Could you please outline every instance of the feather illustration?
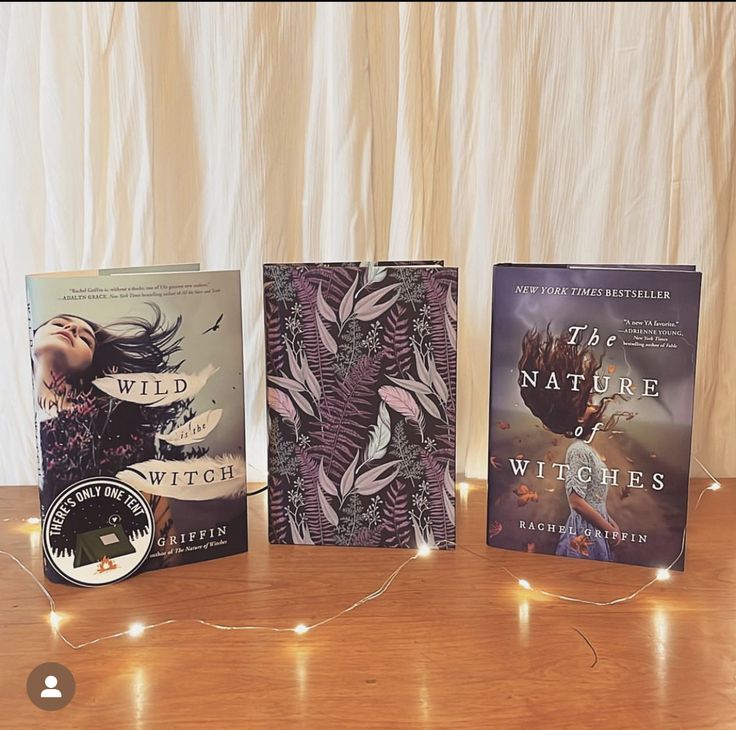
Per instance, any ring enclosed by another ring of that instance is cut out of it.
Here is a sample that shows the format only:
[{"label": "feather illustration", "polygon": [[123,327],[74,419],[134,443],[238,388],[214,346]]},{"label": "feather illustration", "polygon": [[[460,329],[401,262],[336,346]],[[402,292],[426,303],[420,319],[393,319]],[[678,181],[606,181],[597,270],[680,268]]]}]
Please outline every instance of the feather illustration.
[{"label": "feather illustration", "polygon": [[364,453],[364,464],[376,459],[381,459],[386,453],[391,436],[391,425],[389,412],[384,402],[380,403],[377,423],[370,428],[369,437],[369,441]]},{"label": "feather illustration", "polygon": [[117,473],[116,477],[130,486],[148,494],[189,501],[201,501],[220,498],[241,496],[246,487],[245,476],[245,463],[242,456],[229,454],[210,456],[181,460],[151,460],[132,465]]},{"label": "feather illustration", "polygon": [[180,446],[199,443],[205,439],[214,429],[220,421],[223,411],[219,409],[205,411],[205,412],[191,419],[178,428],[167,434],[159,434],[158,438],[170,444]]},{"label": "feather illustration", "polygon": [[379,394],[382,399],[387,405],[398,413],[417,425],[423,439],[425,421],[424,417],[417,403],[409,392],[401,388],[393,386],[382,386],[379,390]]},{"label": "feather illustration", "polygon": [[208,380],[219,369],[209,365],[196,374],[174,373],[121,373],[109,374],[91,381],[95,387],[115,399],[152,407],[169,405],[175,402],[192,398],[204,387]]},{"label": "feather illustration", "polygon": [[291,423],[295,430],[295,434],[298,436],[300,421],[298,414],[291,400],[287,394],[274,388],[267,388],[267,402],[269,407],[284,418],[287,422]]},{"label": "feather illustration", "polygon": [[387,267],[379,266],[368,263],[367,268],[366,281],[365,286],[383,281],[387,275]]}]

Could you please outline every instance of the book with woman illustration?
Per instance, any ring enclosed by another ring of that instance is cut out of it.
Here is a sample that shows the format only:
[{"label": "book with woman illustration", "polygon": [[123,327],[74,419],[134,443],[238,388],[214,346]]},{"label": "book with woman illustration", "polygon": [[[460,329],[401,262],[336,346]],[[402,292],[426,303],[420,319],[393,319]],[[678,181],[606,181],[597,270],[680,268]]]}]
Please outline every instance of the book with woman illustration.
[{"label": "book with woman illustration", "polygon": [[200,272],[197,267],[177,266],[27,276],[28,310],[46,576],[53,580],[89,585],[115,581],[138,569],[150,570],[233,554],[247,549],[240,281],[239,271]]},{"label": "book with woman illustration", "polygon": [[441,262],[426,262],[303,264],[271,264],[264,266],[264,299],[269,437],[268,468],[270,541],[274,543],[409,548],[426,545],[446,550],[455,546],[455,441],[456,405],[457,269],[444,267]]},{"label": "book with woman illustration", "polygon": [[692,267],[505,265],[494,266],[492,322],[487,542],[490,546],[583,559],[683,570],[700,287],[700,274]]}]

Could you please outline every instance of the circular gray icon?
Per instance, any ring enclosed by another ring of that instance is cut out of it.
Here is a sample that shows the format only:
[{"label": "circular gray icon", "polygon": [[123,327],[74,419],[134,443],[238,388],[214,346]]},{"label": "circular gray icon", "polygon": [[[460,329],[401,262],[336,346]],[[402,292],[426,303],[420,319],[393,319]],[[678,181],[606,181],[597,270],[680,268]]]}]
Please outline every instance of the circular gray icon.
[{"label": "circular gray icon", "polygon": [[62,664],[51,662],[47,662],[36,667],[29,675],[27,681],[27,691],[29,698],[38,708],[48,711],[53,711],[61,709],[71,702],[75,694],[76,684],[71,671]]}]

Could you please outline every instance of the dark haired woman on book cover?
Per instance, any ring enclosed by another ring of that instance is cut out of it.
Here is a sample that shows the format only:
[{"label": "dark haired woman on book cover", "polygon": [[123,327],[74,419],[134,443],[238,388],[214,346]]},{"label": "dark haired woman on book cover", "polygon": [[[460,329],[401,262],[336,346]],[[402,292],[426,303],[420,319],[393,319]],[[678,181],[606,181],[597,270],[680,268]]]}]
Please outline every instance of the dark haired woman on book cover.
[{"label": "dark haired woman on book cover", "polygon": [[[61,491],[73,483],[89,477],[115,474],[129,465],[154,458],[158,448],[168,458],[177,457],[179,449],[163,442],[157,443],[156,434],[188,415],[189,403],[185,401],[154,409],[112,398],[94,387],[93,380],[114,373],[175,372],[181,363],[171,361],[180,348],[181,339],[177,337],[182,317],[170,323],[166,322],[159,308],[151,303],[152,317],[127,317],[104,326],[73,314],[60,314],[46,321],[34,331],[31,351],[43,474],[41,501],[44,511]],[[156,520],[158,537],[174,528],[166,498],[152,497],[151,504]]]},{"label": "dark haired woman on book cover", "polygon": [[577,387],[543,388],[521,388],[521,394],[525,404],[547,429],[572,440],[566,452],[565,462],[568,467],[565,478],[565,488],[570,512],[556,548],[557,555],[607,561],[614,560],[612,548],[621,543],[621,530],[607,508],[608,486],[604,478],[606,466],[592,444],[596,434],[609,429],[621,416],[631,414],[615,414],[604,422],[604,414],[613,397],[602,397],[597,404],[593,402],[594,377],[602,364],[590,347],[569,343],[563,335],[553,336],[548,326],[545,334],[534,329],[527,331],[522,339],[522,353],[519,363],[519,373],[538,371],[540,382],[569,383],[568,374],[576,374]]}]

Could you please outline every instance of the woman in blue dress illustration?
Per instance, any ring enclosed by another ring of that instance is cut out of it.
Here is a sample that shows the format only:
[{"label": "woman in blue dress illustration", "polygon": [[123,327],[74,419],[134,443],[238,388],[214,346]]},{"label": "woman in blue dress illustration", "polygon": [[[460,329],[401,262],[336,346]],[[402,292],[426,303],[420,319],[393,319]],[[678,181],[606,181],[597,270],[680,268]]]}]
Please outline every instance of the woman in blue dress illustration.
[{"label": "woman in blue dress illustration", "polygon": [[[606,561],[614,561],[613,548],[620,544],[622,531],[607,507],[608,486],[604,478],[606,466],[592,444],[594,436],[610,429],[620,417],[629,414],[617,413],[604,420],[605,411],[615,396],[600,397],[595,401],[594,378],[603,364],[590,347],[569,343],[567,335],[554,336],[548,326],[545,333],[534,329],[525,332],[522,342],[522,353],[519,363],[519,385],[523,401],[546,429],[572,440],[566,452],[565,488],[570,512],[556,549],[557,555]],[[524,373],[538,372],[537,381],[541,387],[524,387]],[[551,382],[559,387],[542,387]]]}]

